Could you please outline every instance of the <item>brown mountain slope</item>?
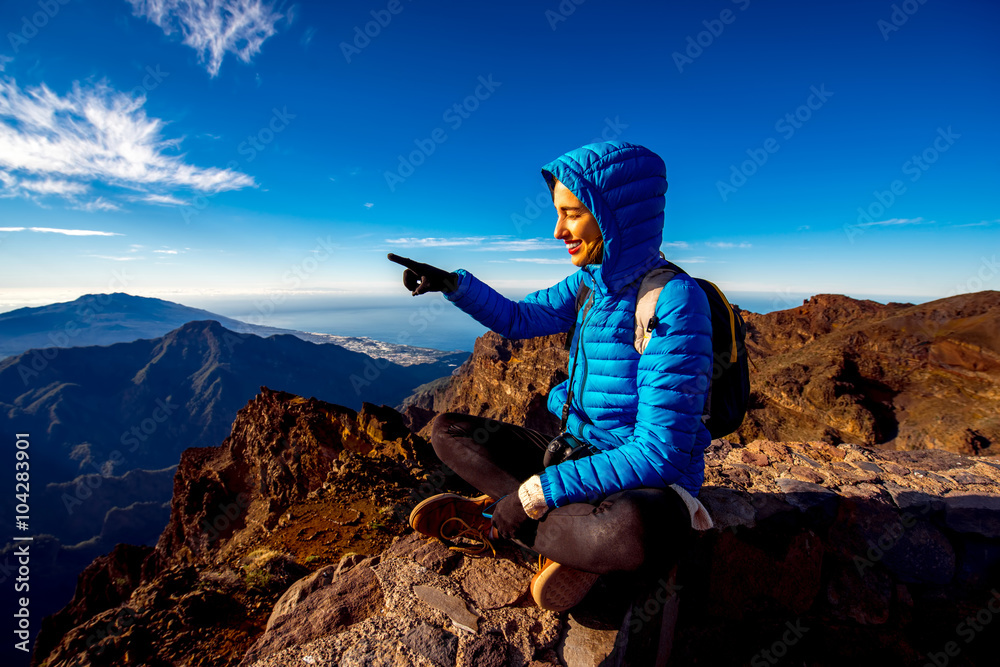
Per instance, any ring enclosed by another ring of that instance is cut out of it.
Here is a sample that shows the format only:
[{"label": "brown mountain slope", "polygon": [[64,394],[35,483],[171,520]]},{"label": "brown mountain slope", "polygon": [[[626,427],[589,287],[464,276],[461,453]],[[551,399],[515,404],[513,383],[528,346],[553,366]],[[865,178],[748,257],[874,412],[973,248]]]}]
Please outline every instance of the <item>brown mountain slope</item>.
[{"label": "brown mountain slope", "polygon": [[[73,603],[45,624],[36,645],[35,664],[56,667],[72,665],[244,665],[251,667],[308,664],[480,667],[484,665],[596,667],[618,645],[630,646],[671,593],[680,591],[681,615],[674,646],[675,664],[750,664],[787,632],[789,622],[806,629],[788,649],[788,664],[917,664],[955,638],[955,626],[986,607],[1000,562],[1000,467],[990,461],[942,452],[879,452],[852,445],[758,441],[742,448],[717,440],[707,454],[706,486],[700,495],[717,524],[694,541],[676,586],[620,573],[603,576],[585,603],[567,615],[538,610],[527,591],[533,568],[531,554],[503,547],[498,558],[469,559],[409,531],[404,521],[414,502],[443,490],[462,490],[458,478],[432,461],[426,443],[402,427],[398,413],[366,404],[362,412],[266,389],[238,413],[231,436],[219,447],[186,450],[177,471],[170,523],[155,549],[122,547],[94,562],[81,577]],[[985,634],[961,649],[965,665],[995,664],[996,636]],[[652,660],[625,660],[624,665],[649,665]]]},{"label": "brown mountain slope", "polygon": [[752,408],[735,438],[745,443],[760,437],[779,440],[820,439],[833,443],[852,442],[905,450],[934,448],[969,454],[994,454],[1000,433],[1000,291],[955,296],[915,306],[903,304],[882,305],[829,295],[815,296],[801,307],[764,315],[745,313],[748,326],[748,349],[757,369],[751,371],[753,395]]},{"label": "brown mountain slope", "polygon": [[[893,449],[943,449],[964,454],[1000,454],[1000,354],[1000,291],[955,296],[919,305],[862,301],[839,295],[816,295],[797,308],[765,314],[743,313],[748,325],[747,347],[751,361],[751,406],[743,426],[730,438],[743,443],[762,438],[773,440],[847,442]],[[553,435],[558,429],[558,419],[546,410],[545,398],[550,388],[566,378],[565,334],[522,340],[508,340],[490,331],[478,339],[473,354],[454,375],[431,384],[407,399],[400,407],[410,427],[426,436],[426,426],[437,412],[456,411],[520,423]]]},{"label": "brown mountain slope", "polygon": [[510,423],[521,424],[544,433],[558,434],[559,420],[548,411],[545,400],[551,388],[567,378],[568,353],[565,349],[566,333],[523,340],[509,340],[490,330],[477,339],[471,356],[452,376],[433,382],[405,400],[399,408],[411,429],[426,438],[429,434],[428,425],[435,414],[450,411],[487,417]]}]

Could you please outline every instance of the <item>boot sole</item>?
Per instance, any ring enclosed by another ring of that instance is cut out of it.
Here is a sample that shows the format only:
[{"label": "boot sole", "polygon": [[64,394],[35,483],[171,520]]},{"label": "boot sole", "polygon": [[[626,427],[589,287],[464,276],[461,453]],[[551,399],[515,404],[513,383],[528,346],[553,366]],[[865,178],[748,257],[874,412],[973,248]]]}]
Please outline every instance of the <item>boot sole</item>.
[{"label": "boot sole", "polygon": [[441,538],[440,528],[444,521],[452,517],[460,516],[462,514],[453,510],[454,505],[460,503],[466,504],[472,501],[477,501],[490,498],[486,495],[470,499],[453,493],[445,493],[432,496],[424,500],[414,507],[409,516],[408,523],[414,530],[430,537]]},{"label": "boot sole", "polygon": [[585,572],[556,563],[553,563],[536,574],[531,583],[531,593],[537,605],[541,608],[553,611],[565,611],[580,603],[590,590],[598,578],[598,574]]}]

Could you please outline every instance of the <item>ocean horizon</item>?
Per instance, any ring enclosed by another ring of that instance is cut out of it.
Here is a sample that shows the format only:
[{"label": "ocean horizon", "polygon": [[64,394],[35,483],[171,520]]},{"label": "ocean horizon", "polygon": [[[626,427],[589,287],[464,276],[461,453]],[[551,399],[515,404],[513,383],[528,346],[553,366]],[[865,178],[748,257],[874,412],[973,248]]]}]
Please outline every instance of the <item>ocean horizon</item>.
[{"label": "ocean horizon", "polygon": [[[418,296],[321,297],[313,296],[290,297],[278,303],[249,297],[224,297],[178,298],[178,302],[253,324],[317,333],[364,337],[387,342],[451,351],[455,350],[472,351],[476,339],[488,330],[438,293]],[[760,314],[797,307],[813,295],[806,293],[784,292],[735,292],[727,292],[728,298],[742,309]],[[884,295],[858,295],[851,298],[874,300],[880,303],[894,302],[920,304],[940,297]],[[521,299],[524,295],[509,297]]]}]

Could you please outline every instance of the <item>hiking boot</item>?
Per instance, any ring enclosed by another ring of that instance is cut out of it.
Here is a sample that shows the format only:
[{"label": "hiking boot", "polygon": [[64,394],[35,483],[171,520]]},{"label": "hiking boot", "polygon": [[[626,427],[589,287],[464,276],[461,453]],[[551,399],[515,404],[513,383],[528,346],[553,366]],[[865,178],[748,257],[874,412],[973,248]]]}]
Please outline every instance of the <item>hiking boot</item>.
[{"label": "hiking boot", "polygon": [[532,595],[537,605],[541,608],[554,611],[566,611],[582,601],[598,578],[598,574],[581,571],[558,563],[547,558],[540,557],[539,569],[532,579],[530,587]]},{"label": "hiking boot", "polygon": [[450,493],[443,493],[428,498],[414,507],[409,516],[409,524],[415,531],[441,540],[448,544],[451,549],[471,555],[481,555],[489,549],[495,556],[495,551],[489,539],[492,527],[492,521],[481,514],[497,502],[486,494],[472,499]]}]

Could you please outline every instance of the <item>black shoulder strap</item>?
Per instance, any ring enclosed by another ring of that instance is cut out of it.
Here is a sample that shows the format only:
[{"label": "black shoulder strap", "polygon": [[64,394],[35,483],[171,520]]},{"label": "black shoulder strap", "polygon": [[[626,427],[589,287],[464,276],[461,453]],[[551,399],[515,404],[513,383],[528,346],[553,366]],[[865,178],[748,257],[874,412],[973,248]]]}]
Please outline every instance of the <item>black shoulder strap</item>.
[{"label": "black shoulder strap", "polygon": [[[569,378],[567,397],[562,410],[560,428],[560,433],[565,433],[569,414],[573,398],[573,380],[577,365],[575,356],[579,353],[580,345],[579,341],[574,352],[574,358],[571,364],[572,368]],[[585,321],[586,316],[593,304],[594,299],[590,289],[588,287],[587,292],[590,296],[583,307],[583,315],[581,321]],[[570,338],[572,340],[572,330]]]},{"label": "black shoulder strap", "polygon": [[[578,314],[586,302],[591,291],[591,289],[581,280],[578,290],[575,305],[575,312]],[[565,345],[565,349],[568,351],[571,347],[573,337],[575,333],[576,324],[576,320],[574,320],[574,324],[569,331]]]}]

